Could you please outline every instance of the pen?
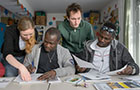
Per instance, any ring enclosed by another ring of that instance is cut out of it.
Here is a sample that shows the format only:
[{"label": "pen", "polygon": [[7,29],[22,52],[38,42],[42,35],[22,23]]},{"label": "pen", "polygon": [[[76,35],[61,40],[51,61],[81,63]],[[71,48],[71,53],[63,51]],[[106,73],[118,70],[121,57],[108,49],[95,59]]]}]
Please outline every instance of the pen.
[{"label": "pen", "polygon": [[78,83],[82,81],[82,79],[76,82],[76,85],[80,84]]},{"label": "pen", "polygon": [[49,90],[51,85],[51,83],[49,83],[47,90]]},{"label": "pen", "polygon": [[84,76],[83,75],[82,78],[85,83],[86,78]]},{"label": "pen", "polygon": [[32,67],[34,67],[34,61],[32,61],[31,65],[32,63]]},{"label": "pen", "polygon": [[[83,76],[82,79],[77,82],[76,82],[75,86],[81,86],[86,88],[87,87],[87,83],[85,82],[85,78]],[[83,81],[83,83],[81,83],[79,82]]]},{"label": "pen", "polygon": [[86,79],[83,75],[82,77],[84,84],[85,89],[87,86],[88,88],[87,82],[86,84]]}]

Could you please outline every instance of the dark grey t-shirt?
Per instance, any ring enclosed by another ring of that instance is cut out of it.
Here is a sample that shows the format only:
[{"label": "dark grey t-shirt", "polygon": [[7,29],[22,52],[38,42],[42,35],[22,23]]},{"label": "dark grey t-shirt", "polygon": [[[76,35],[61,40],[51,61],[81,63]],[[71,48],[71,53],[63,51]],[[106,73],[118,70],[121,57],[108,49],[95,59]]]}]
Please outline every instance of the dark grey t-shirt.
[{"label": "dark grey t-shirt", "polygon": [[59,68],[57,54],[57,50],[56,50],[49,52],[45,51],[43,44],[41,47],[42,47],[41,50],[39,61],[37,73],[44,73],[54,69]]}]

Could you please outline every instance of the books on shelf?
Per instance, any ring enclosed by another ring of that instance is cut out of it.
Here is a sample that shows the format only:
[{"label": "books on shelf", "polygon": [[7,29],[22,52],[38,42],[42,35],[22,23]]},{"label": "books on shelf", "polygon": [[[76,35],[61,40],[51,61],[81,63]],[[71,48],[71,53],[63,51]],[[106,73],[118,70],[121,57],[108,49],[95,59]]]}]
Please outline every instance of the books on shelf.
[{"label": "books on shelf", "polygon": [[131,81],[126,81],[124,82],[115,82],[101,83],[94,83],[93,86],[98,90],[133,90],[140,89],[140,85],[135,82]]}]

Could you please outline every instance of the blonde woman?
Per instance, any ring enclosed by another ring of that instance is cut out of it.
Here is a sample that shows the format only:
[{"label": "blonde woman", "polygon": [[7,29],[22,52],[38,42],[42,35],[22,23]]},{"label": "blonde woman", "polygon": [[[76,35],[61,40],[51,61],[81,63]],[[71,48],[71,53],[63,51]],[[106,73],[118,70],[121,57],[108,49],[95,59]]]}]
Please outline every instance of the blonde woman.
[{"label": "blonde woman", "polygon": [[19,72],[20,73],[23,80],[27,81],[31,80],[30,74],[26,68],[23,64],[24,59],[25,55],[26,54],[30,53],[36,41],[35,38],[35,33],[34,24],[32,20],[30,18],[26,17],[23,17],[19,20],[17,25],[13,25],[11,26],[6,29],[4,37],[4,41],[2,51],[4,59],[4,64],[6,71],[5,75],[6,77],[10,77],[17,76]]}]

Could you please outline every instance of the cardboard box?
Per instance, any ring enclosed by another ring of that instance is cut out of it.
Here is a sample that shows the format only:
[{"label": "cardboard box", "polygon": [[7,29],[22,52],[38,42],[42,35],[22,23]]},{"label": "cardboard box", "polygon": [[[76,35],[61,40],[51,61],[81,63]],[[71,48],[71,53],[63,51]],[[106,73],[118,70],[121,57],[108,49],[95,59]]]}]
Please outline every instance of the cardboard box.
[{"label": "cardboard box", "polygon": [[1,17],[1,22],[7,25],[8,25],[8,21],[9,17]]},{"label": "cardboard box", "polygon": [[37,25],[46,25],[46,16],[36,16],[35,23]]}]

